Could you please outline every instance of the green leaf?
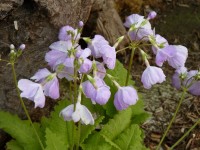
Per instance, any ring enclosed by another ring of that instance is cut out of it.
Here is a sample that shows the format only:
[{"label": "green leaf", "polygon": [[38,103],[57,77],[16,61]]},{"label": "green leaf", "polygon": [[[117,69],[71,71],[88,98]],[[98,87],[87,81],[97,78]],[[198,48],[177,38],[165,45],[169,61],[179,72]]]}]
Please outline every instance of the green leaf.
[{"label": "green leaf", "polygon": [[57,135],[57,137],[58,137],[64,141],[64,143],[66,146],[67,147],[71,145],[72,145],[73,129],[73,124],[75,124],[71,121],[64,121],[62,117],[59,117],[60,112],[63,108],[67,107],[70,103],[70,102],[66,100],[63,100],[58,102],[58,103],[59,104],[54,107],[54,111],[52,111],[50,116],[49,118],[43,117],[41,123],[44,130],[47,128],[49,128],[53,134]]},{"label": "green leaf", "polygon": [[20,144],[16,142],[18,141],[12,140],[6,143],[6,150],[23,150],[23,148],[19,145]]},{"label": "green leaf", "polygon": [[121,149],[122,150],[140,150],[144,149],[143,138],[142,140],[141,133],[142,133],[139,126],[135,124],[133,125],[132,125],[128,128],[122,133],[117,137],[119,138],[114,141]]},{"label": "green leaf", "polygon": [[130,108],[127,109],[122,111],[121,111],[117,114],[113,117],[115,118],[109,120],[109,121],[103,128],[100,132],[100,134],[104,136],[105,137],[106,137],[112,141],[114,139],[129,126],[131,122],[132,112]]},{"label": "green leaf", "polygon": [[108,143],[107,143],[103,137],[97,132],[89,136],[89,138],[82,144],[81,145],[82,149],[85,150],[95,150],[93,149],[98,150],[111,150],[112,148],[112,146]]},{"label": "green leaf", "polygon": [[100,124],[104,118],[102,115],[100,118],[99,116],[99,118],[95,120],[95,124],[93,125],[83,125],[81,126],[81,130],[80,143],[83,143],[86,138],[88,138],[88,137],[92,132],[92,130],[93,132],[98,124],[99,126],[99,122]]},{"label": "green leaf", "polygon": [[50,129],[46,128],[46,136],[45,134],[46,139],[46,143],[47,147],[46,146],[45,150],[67,150],[68,147],[65,145],[64,140],[65,139],[61,139],[61,137],[56,135],[56,134],[51,131]]},{"label": "green leaf", "polygon": [[[2,129],[13,137],[20,146],[27,150],[38,150],[41,148],[37,138],[34,131],[32,127],[29,123],[28,121],[24,121],[20,119],[17,115],[13,115],[7,112],[0,111],[0,128]],[[38,131],[39,135],[41,134],[39,130]]]}]

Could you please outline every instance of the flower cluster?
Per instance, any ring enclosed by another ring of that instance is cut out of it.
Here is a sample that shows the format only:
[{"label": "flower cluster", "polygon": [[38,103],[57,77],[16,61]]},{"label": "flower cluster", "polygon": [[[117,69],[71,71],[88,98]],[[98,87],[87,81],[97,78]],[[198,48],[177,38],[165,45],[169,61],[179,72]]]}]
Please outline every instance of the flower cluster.
[{"label": "flower cluster", "polygon": [[[143,84],[146,89],[150,89],[153,85],[157,83],[161,83],[165,80],[165,76],[161,68],[164,62],[167,61],[170,66],[176,69],[178,69],[186,65],[185,64],[185,63],[188,56],[188,52],[187,48],[181,45],[169,45],[167,40],[163,37],[160,35],[155,33],[155,30],[152,30],[149,20],[155,18],[157,14],[155,13],[157,12],[151,11],[146,19],[144,17],[137,14],[133,14],[127,17],[125,22],[124,25],[128,28],[129,28],[128,32],[131,40],[138,44],[137,48],[139,47],[144,61],[147,67],[143,73],[142,76],[141,80]],[[155,55],[155,62],[158,67],[152,66],[149,65],[147,54],[142,50],[141,49],[139,44],[142,43],[141,45],[145,45],[144,42],[149,42],[152,46],[152,50]]]},{"label": "flower cluster", "polygon": [[[83,25],[83,22],[79,22],[79,28],[75,29],[70,26],[65,26],[60,29],[58,37],[59,41],[52,43],[49,47],[50,51],[46,53],[45,60],[48,64],[52,72],[50,72],[47,68],[39,69],[30,79],[32,80],[24,79],[19,80],[18,84],[18,88],[22,91],[21,96],[28,99],[33,101],[35,104],[35,108],[38,107],[43,108],[45,105],[45,95],[53,99],[57,99],[60,97],[59,88],[59,80],[64,78],[69,81],[75,84],[80,83],[78,92],[78,96],[73,104],[69,105],[60,112],[60,116],[61,116],[67,121],[74,120],[72,121],[76,122],[80,121],[85,124],[94,124],[94,120],[91,113],[85,106],[81,104],[81,97],[82,93],[88,98],[90,98],[93,104],[105,105],[111,97],[110,87],[104,82],[104,79],[107,74],[106,72],[106,68],[111,69],[115,69],[116,59],[116,47],[122,39],[121,37],[114,46],[110,46],[108,41],[104,37],[100,35],[95,35],[93,39],[87,38],[83,38],[81,37],[81,33]],[[137,93],[133,86],[128,86],[122,87],[114,80],[109,75],[110,79],[115,82],[118,89],[114,97],[114,104],[117,110],[121,110],[125,109],[131,105],[133,105],[137,102],[138,98]],[[82,49],[78,42],[81,38],[85,40],[88,46],[84,49]]]}]

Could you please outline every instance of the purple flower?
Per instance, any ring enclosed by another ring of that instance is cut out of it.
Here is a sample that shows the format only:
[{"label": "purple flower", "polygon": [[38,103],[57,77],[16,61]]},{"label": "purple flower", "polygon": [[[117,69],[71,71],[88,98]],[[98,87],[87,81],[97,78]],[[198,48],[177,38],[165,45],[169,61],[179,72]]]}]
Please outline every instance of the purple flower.
[{"label": "purple flower", "polygon": [[153,44],[152,49],[155,55],[156,53],[157,55],[157,50],[160,49],[161,49],[169,45],[167,40],[163,37],[158,34],[156,34],[155,37],[155,43],[151,43]]},{"label": "purple flower", "polygon": [[94,104],[97,103],[101,105],[102,105],[106,104],[109,99],[111,95],[110,89],[101,78],[97,77],[94,77],[94,81],[95,80],[93,84],[89,81],[89,80],[82,83],[83,91],[86,97],[91,99],[91,100]]},{"label": "purple flower", "polygon": [[49,63],[47,64],[51,67],[52,67],[53,70],[55,70],[55,69],[59,64],[63,64],[65,60],[68,56],[68,54],[64,52],[56,50],[52,50],[48,52],[47,52],[45,56],[45,61]]},{"label": "purple flower", "polygon": [[175,53],[176,52],[171,49],[157,49],[156,59],[156,63],[160,68],[167,59],[168,61],[168,58],[173,57],[173,56]]},{"label": "purple flower", "polygon": [[83,27],[84,25],[83,21],[79,21],[79,25],[78,23],[79,27]]},{"label": "purple flower", "polygon": [[114,97],[114,104],[117,110],[123,110],[130,106],[131,105],[137,104],[136,103],[138,99],[138,96],[136,91],[133,87],[129,86],[126,87],[120,87],[116,93]]},{"label": "purple flower", "polygon": [[106,70],[104,66],[105,65],[101,63],[97,61],[96,60],[96,65],[97,69],[96,76],[102,79],[106,76]]},{"label": "purple flower", "polygon": [[72,42],[70,41],[58,41],[53,43],[48,47],[53,50],[57,50],[62,52],[66,52],[64,53],[68,54],[68,49],[69,51],[72,47]]},{"label": "purple flower", "polygon": [[32,81],[26,79],[22,79],[18,81],[18,88],[23,92],[19,95],[22,97],[24,97],[34,102],[35,104],[35,108],[38,107],[43,108],[45,104],[45,98],[42,87],[40,84],[32,82]]},{"label": "purple flower", "polygon": [[85,106],[80,104],[80,102],[77,102],[76,105],[76,109],[74,112],[74,104],[72,104],[63,109],[60,113],[60,117],[61,116],[63,117],[65,121],[69,121],[73,120],[75,122],[79,122],[77,121],[81,120],[81,122],[87,125],[90,124],[90,125],[94,125],[94,120],[90,111]]},{"label": "purple flower", "polygon": [[158,14],[154,11],[151,11],[150,13],[149,11],[148,18],[146,19],[151,20],[149,19],[154,19],[157,15]]},{"label": "purple flower", "polygon": [[127,17],[125,22],[124,25],[125,27],[130,28],[133,24],[135,28],[141,27],[140,26],[141,24],[144,20],[144,16],[141,16],[137,14],[133,14]]},{"label": "purple flower", "polygon": [[68,41],[72,39],[72,36],[74,41],[75,39],[75,37],[77,41],[80,37],[80,33],[78,33],[78,30],[73,28],[70,26],[64,26],[60,29],[59,34],[58,36],[59,40],[64,41]]},{"label": "purple flower", "polygon": [[47,96],[51,97],[53,99],[58,99],[60,95],[59,90],[59,83],[55,73],[53,75],[52,73],[47,70],[49,69],[43,68],[45,69],[41,69],[32,77],[30,78],[34,80],[37,82],[41,83],[43,86],[44,94]]},{"label": "purple flower", "polygon": [[174,51],[174,55],[168,58],[168,61],[169,65],[176,69],[181,67],[186,65],[185,64],[185,63],[188,56],[188,51],[186,47],[179,45],[175,46],[177,45],[170,45],[164,48],[166,52],[167,51],[171,51],[169,50],[173,51],[172,50]]},{"label": "purple flower", "polygon": [[108,41],[104,40],[106,39],[100,35],[95,35],[95,36],[92,40],[88,47],[89,49],[90,47],[92,55],[96,58],[98,58],[102,57],[102,55],[101,51],[103,50],[103,46],[106,45],[108,45]]},{"label": "purple flower", "polygon": [[177,69],[172,77],[172,86],[176,88],[176,89],[180,89],[181,87],[181,81],[182,83],[181,79],[183,76],[183,78],[187,76],[187,68],[183,67],[182,67],[178,69]]},{"label": "purple flower", "polygon": [[161,82],[165,81],[165,77],[166,77],[164,74],[162,69],[157,67],[152,66],[148,66],[144,71],[142,75],[141,81],[142,81],[144,88],[149,89],[153,86],[152,85],[156,84],[157,83],[163,83]]},{"label": "purple flower", "polygon": [[199,96],[200,94],[200,81],[196,81],[198,82],[193,83],[191,87],[188,89],[189,93],[193,94],[191,95]]},{"label": "purple flower", "polygon": [[151,29],[151,25],[148,20],[145,20],[145,21],[144,25],[140,24],[142,25],[134,30],[129,31],[129,35],[132,41],[133,40],[140,40],[147,41],[149,40],[148,36],[153,35],[153,30]]},{"label": "purple flower", "polygon": [[103,62],[106,64],[109,69],[114,69],[116,61],[116,53],[115,48],[108,45],[105,45],[101,48],[103,48],[101,52],[103,58]]}]

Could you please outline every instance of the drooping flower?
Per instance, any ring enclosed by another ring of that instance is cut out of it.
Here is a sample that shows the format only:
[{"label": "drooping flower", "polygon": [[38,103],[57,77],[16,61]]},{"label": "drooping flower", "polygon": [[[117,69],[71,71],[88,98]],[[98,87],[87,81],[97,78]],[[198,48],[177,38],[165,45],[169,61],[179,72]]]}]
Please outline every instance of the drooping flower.
[{"label": "drooping flower", "polygon": [[35,83],[29,80],[25,79],[22,79],[18,81],[18,88],[23,92],[20,95],[20,96],[28,99],[34,102],[35,104],[35,108],[38,107],[43,108],[45,104],[45,97],[43,92],[42,85],[37,83]]},{"label": "drooping flower", "polygon": [[85,106],[80,104],[80,102],[77,102],[76,105],[76,109],[74,112],[74,104],[72,104],[63,109],[60,113],[60,117],[61,116],[63,117],[65,121],[69,121],[73,120],[75,122],[79,122],[77,121],[81,120],[81,122],[87,125],[90,124],[90,125],[94,125],[94,120],[90,111]]},{"label": "drooping flower", "polygon": [[104,66],[105,65],[101,63],[97,61],[96,60],[96,65],[97,69],[96,76],[102,79],[106,76],[106,70]]},{"label": "drooping flower", "polygon": [[103,62],[106,64],[109,69],[114,69],[116,61],[116,53],[115,48],[108,45],[105,45],[102,47],[102,51],[99,53],[101,53],[103,58]]},{"label": "drooping flower", "polygon": [[125,21],[124,26],[128,28],[131,28],[129,27],[134,26],[134,28],[136,28],[140,27],[141,24],[144,20],[144,16],[142,16],[137,14],[133,14],[129,16],[128,16]]},{"label": "drooping flower", "polygon": [[19,47],[19,49],[23,51],[25,48],[26,47],[25,44],[21,44]]},{"label": "drooping flower", "polygon": [[102,57],[102,55],[101,51],[103,50],[103,46],[106,45],[108,45],[108,41],[104,40],[106,39],[100,35],[95,35],[95,36],[91,41],[91,43],[89,43],[88,48],[92,50],[91,51],[92,55],[96,58],[98,58]]},{"label": "drooping flower", "polygon": [[91,70],[92,66],[92,61],[87,58],[88,57],[91,55],[91,50],[88,48],[86,48],[86,49],[78,51],[78,54],[75,55],[79,58],[80,67],[79,70],[80,73],[87,73]]},{"label": "drooping flower", "polygon": [[157,50],[160,49],[161,49],[169,45],[167,40],[163,37],[158,34],[157,34],[151,38],[154,38],[154,40],[150,42],[152,42],[152,49],[154,54],[156,55],[157,54]]},{"label": "drooping flower", "polygon": [[153,86],[151,85],[153,85],[157,83],[163,83],[161,82],[165,81],[166,76],[164,74],[162,69],[157,67],[151,66],[147,66],[147,67],[144,71],[142,75],[141,81],[142,81],[144,88],[149,89]]},{"label": "drooping flower", "polygon": [[183,82],[187,75],[187,68],[186,67],[182,67],[177,69],[172,77],[172,86],[176,88],[176,89],[180,89],[182,84],[184,84],[181,82]]},{"label": "drooping flower", "polygon": [[58,99],[60,95],[59,90],[59,83],[55,73],[53,75],[51,72],[50,73],[48,69],[44,68],[45,69],[41,69],[32,77],[30,78],[34,80],[37,82],[38,82],[43,85],[44,94],[47,96],[51,97],[53,99]]},{"label": "drooping flower", "polygon": [[76,37],[76,40],[79,40],[80,36],[80,33],[78,33],[78,30],[73,28],[73,27],[66,25],[68,26],[64,26],[60,29],[59,34],[58,36],[59,40],[64,41],[70,41],[72,38],[72,36],[74,41]]},{"label": "drooping flower", "polygon": [[45,56],[45,61],[49,63],[48,64],[54,71],[55,69],[59,64],[63,64],[65,60],[68,56],[68,54],[64,52],[56,50],[52,50],[48,52],[47,52]]},{"label": "drooping flower", "polygon": [[167,46],[164,48],[166,52],[167,51],[173,50],[174,51],[174,55],[170,57],[168,57],[168,60],[167,60],[170,66],[171,66],[176,69],[181,67],[185,66],[185,63],[188,56],[188,51],[186,47],[179,45],[168,45],[170,46]]},{"label": "drooping flower", "polygon": [[72,47],[72,42],[70,41],[58,41],[53,43],[48,47],[53,50],[57,50],[68,54],[68,52]]},{"label": "drooping flower", "polygon": [[94,76],[94,82],[93,84],[88,80],[82,83],[83,91],[86,97],[91,99],[91,100],[94,104],[97,103],[101,105],[102,105],[106,104],[109,99],[111,95],[110,89],[105,83],[102,79],[96,76],[95,78]]},{"label": "drooping flower", "polygon": [[138,96],[136,91],[133,87],[129,86],[126,87],[119,87],[119,88],[114,97],[114,104],[117,110],[123,110],[130,106],[131,105],[137,104],[136,103],[138,99]]}]

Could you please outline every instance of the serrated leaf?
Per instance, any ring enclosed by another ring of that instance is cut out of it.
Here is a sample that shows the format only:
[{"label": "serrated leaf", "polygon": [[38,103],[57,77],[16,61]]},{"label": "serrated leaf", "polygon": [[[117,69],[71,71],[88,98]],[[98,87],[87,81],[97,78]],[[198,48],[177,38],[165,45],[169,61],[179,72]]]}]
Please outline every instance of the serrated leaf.
[{"label": "serrated leaf", "polygon": [[97,132],[94,134],[90,135],[88,139],[82,144],[81,145],[82,149],[85,150],[95,150],[93,149],[98,150],[111,150],[112,148],[112,146],[108,143],[107,143],[103,137]]},{"label": "serrated leaf", "polygon": [[118,138],[114,141],[121,149],[122,150],[142,150],[143,146],[144,148],[143,144],[141,134],[142,133],[139,126],[135,124],[133,124],[122,133],[118,136]]},{"label": "serrated leaf", "polygon": [[88,138],[88,136],[93,132],[91,131],[95,130],[96,126],[100,124],[98,123],[101,123],[104,118],[102,115],[100,118],[99,116],[99,118],[95,120],[95,124],[93,125],[83,125],[81,126],[81,130],[80,143],[83,143],[86,138]]},{"label": "serrated leaf", "polygon": [[74,123],[71,121],[64,121],[62,117],[59,117],[59,114],[62,109],[66,107],[70,104],[70,102],[66,100],[63,100],[58,102],[58,103],[59,104],[54,107],[54,111],[52,111],[50,116],[49,118],[43,117],[41,123],[42,124],[44,131],[47,127],[48,128],[55,134],[63,140],[66,147],[70,146],[72,144],[73,128]]},{"label": "serrated leaf", "polygon": [[60,136],[57,136],[57,134],[53,133],[50,129],[46,128],[46,136],[45,134],[46,140],[46,145],[47,145],[45,149],[46,150],[66,150],[68,149],[68,145],[65,145],[64,140],[63,138],[62,140]]},{"label": "serrated leaf", "polygon": [[[38,150],[41,148],[37,138],[32,127],[29,123],[28,121],[24,121],[20,119],[17,115],[13,115],[7,112],[0,111],[0,128],[2,129],[9,134],[16,140],[19,145],[25,149],[30,150]],[[42,133],[39,133],[40,131],[38,130],[38,134],[40,135]]]},{"label": "serrated leaf", "polygon": [[104,135],[106,137],[112,141],[114,139],[129,126],[131,122],[132,112],[130,108],[129,107],[128,109],[121,111],[117,114],[113,117],[115,118],[109,120],[109,121],[103,128],[100,132],[100,134]]},{"label": "serrated leaf", "polygon": [[6,143],[6,150],[23,150],[23,148],[16,142],[18,141],[12,140]]}]

